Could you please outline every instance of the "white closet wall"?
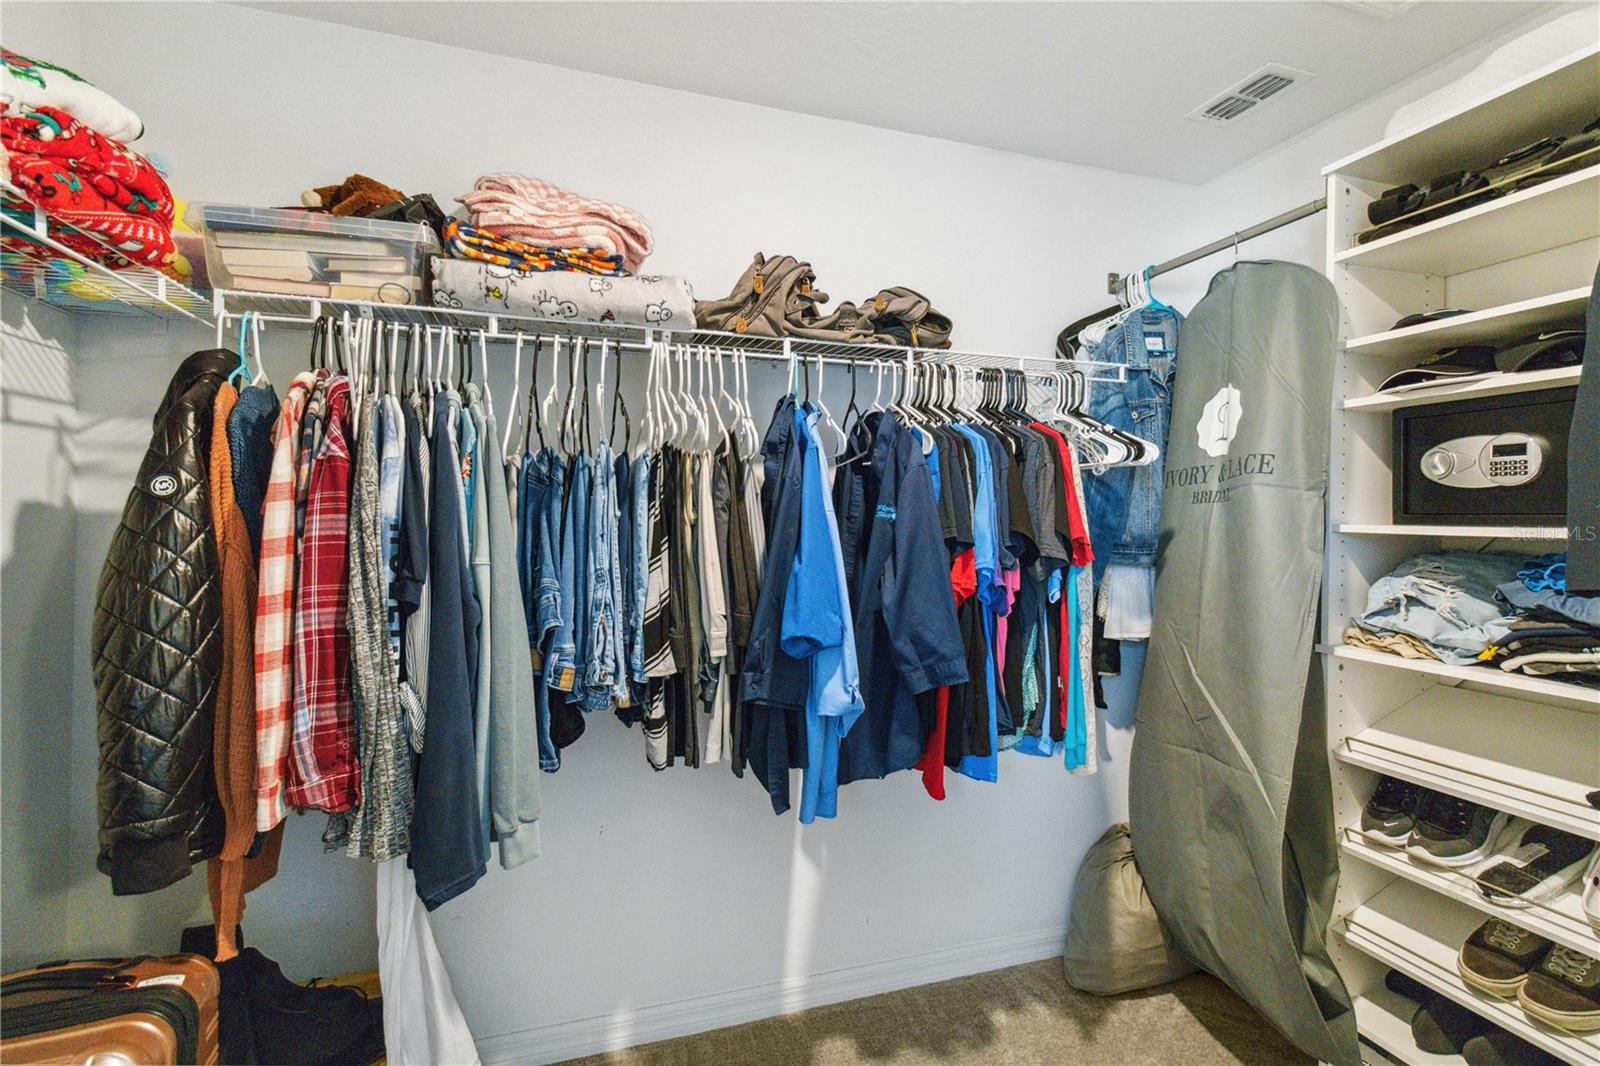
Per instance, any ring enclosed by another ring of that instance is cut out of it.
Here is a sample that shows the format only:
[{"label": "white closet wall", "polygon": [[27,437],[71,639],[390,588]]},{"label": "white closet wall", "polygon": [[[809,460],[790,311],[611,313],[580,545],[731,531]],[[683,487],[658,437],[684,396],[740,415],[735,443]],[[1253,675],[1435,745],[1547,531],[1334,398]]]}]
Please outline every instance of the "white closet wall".
[{"label": "white closet wall", "polygon": [[[7,5],[6,46],[66,63],[137,108],[150,131],[138,147],[168,160],[174,192],[187,200],[289,205],[303,189],[360,171],[410,192],[432,191],[444,207],[481,172],[519,170],[638,208],[657,232],[650,271],[687,275],[705,296],[723,296],[756,250],[807,256],[833,299],[863,299],[889,283],[917,287],[954,319],[961,347],[1044,355],[1064,323],[1103,304],[1104,273],[1163,258],[1319,194],[1319,164],[1372,139],[1393,108],[1382,100],[1206,187],[1184,186],[747,105],[227,5]],[[1058,953],[1076,864],[1092,839],[1126,812],[1126,762],[1138,652],[1112,688],[1097,777],[1070,778],[1056,761],[1006,756],[998,787],[953,778],[947,802],[929,801],[913,773],[844,789],[839,822],[803,828],[773,817],[761,787],[718,766],[650,773],[639,733],[598,714],[557,775],[544,775],[544,857],[509,874],[498,870],[433,918],[461,1003],[488,1060],[530,1061],[677,1033]],[[175,916],[206,920],[203,876],[152,896],[114,899],[94,861],[95,714],[87,648],[94,582],[168,375],[186,353],[214,342],[208,331],[135,319],[69,319],[7,297],[5,319],[4,948],[7,965],[41,956],[163,949]],[[320,853],[321,819],[294,819],[278,879],[249,897],[247,936],[297,976],[372,965],[372,872],[365,863]],[[60,377],[59,432],[30,422],[14,367],[39,363]],[[1320,264],[1321,226],[1312,220],[1276,243],[1245,248]],[[269,365],[280,388],[303,355],[306,335],[268,330]],[[1164,298],[1187,308],[1224,257],[1157,283]],[[751,366],[757,391],[775,396],[780,376]],[[844,377],[830,368],[828,400],[842,414]],[[1432,89],[1444,70],[1393,101]]]}]

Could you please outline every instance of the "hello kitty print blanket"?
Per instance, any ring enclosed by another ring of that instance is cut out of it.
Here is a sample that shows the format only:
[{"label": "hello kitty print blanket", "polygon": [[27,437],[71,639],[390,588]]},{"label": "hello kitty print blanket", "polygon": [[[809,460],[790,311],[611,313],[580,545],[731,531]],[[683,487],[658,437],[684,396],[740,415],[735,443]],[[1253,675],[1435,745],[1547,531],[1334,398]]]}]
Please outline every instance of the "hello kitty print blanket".
[{"label": "hello kitty print blanket", "polygon": [[599,276],[573,272],[523,273],[513,268],[466,260],[435,257],[431,261],[433,303],[438,306],[466,310],[507,313],[570,321],[620,322],[661,327],[677,331],[695,328],[693,291],[686,279],[661,275]]}]

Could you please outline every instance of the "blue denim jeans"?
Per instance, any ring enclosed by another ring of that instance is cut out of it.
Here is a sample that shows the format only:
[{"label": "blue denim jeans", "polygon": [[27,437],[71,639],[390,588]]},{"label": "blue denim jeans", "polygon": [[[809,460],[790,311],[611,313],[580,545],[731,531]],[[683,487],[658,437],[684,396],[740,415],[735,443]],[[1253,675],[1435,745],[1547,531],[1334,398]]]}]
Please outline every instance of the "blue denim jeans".
[{"label": "blue denim jeans", "polygon": [[1173,382],[1182,316],[1174,311],[1146,307],[1112,328],[1086,355],[1089,359],[1126,366],[1126,381],[1122,384],[1095,384],[1087,408],[1088,415],[1158,446],[1164,453],[1151,465],[1092,471],[1084,486],[1091,536],[1095,551],[1094,572],[1097,581],[1109,563],[1153,567],[1155,560],[1166,443],[1170,419]]},{"label": "blue denim jeans", "polygon": [[561,516],[561,549],[558,567],[558,578],[560,593],[560,628],[567,636],[567,647],[553,649],[548,661],[547,676],[550,686],[569,693],[568,700],[573,703],[581,698],[588,640],[588,571],[591,471],[589,457],[579,454],[568,471],[570,482]]},{"label": "blue denim jeans", "polygon": [[564,596],[559,575],[560,515],[564,493],[564,466],[551,448],[525,458],[521,508],[529,530],[526,545],[530,598],[530,645],[537,652],[536,705],[540,767],[549,772],[560,768],[559,752],[550,736],[550,683],[556,663],[572,664],[574,653],[570,625],[564,621],[564,604],[571,596]]},{"label": "blue denim jeans", "polygon": [[640,455],[634,461],[631,486],[633,497],[632,513],[633,533],[631,544],[633,560],[630,572],[631,587],[628,591],[632,601],[632,614],[637,623],[630,635],[628,653],[630,676],[637,685],[645,684],[644,649],[644,621],[649,571],[649,543],[651,534],[649,508],[650,486],[653,466],[650,455]]},{"label": "blue denim jeans", "polygon": [[1473,662],[1485,647],[1508,633],[1514,614],[1495,599],[1496,587],[1516,581],[1521,557],[1494,553],[1430,552],[1413,557],[1374,583],[1369,590],[1366,611],[1359,621],[1362,626],[1378,631],[1409,634],[1424,641],[1447,663],[1464,664]]},{"label": "blue denim jeans", "polygon": [[592,465],[592,494],[590,498],[589,549],[586,569],[588,592],[586,621],[587,643],[586,668],[583,681],[583,709],[591,711],[607,709],[616,702],[615,688],[619,680],[620,624],[617,607],[620,596],[617,570],[615,472],[610,446],[603,440],[599,443]]}]

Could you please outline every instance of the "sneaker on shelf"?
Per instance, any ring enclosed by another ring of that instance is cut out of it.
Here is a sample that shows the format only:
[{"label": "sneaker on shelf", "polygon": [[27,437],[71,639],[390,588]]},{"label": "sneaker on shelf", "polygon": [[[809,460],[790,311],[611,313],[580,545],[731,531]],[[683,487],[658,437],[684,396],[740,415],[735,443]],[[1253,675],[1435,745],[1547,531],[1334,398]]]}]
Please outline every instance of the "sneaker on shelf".
[{"label": "sneaker on shelf", "polygon": [[1600,961],[1566,946],[1558,945],[1551,948],[1518,991],[1518,1001],[1526,1013],[1538,1020],[1571,1033],[1586,1033],[1600,1030]]},{"label": "sneaker on shelf", "polygon": [[1507,830],[1504,843],[1484,870],[1474,876],[1479,890],[1490,902],[1509,907],[1526,907],[1534,903],[1547,901],[1579,879],[1595,850],[1594,843],[1573,834],[1518,818],[1513,820]]},{"label": "sneaker on shelf", "polygon": [[1531,971],[1553,946],[1549,940],[1511,923],[1498,918],[1490,918],[1469,936],[1458,954],[1457,967],[1462,980],[1475,989],[1500,998],[1515,997]]},{"label": "sneaker on shelf", "polygon": [[1426,790],[1420,786],[1385,774],[1379,778],[1376,788],[1363,809],[1360,822],[1361,833],[1374,841],[1396,847],[1404,847],[1414,826],[1417,808]]},{"label": "sneaker on shelf", "polygon": [[1600,850],[1598,850],[1582,876],[1581,897],[1581,908],[1585,918],[1594,929],[1600,930]]},{"label": "sneaker on shelf", "polygon": [[1426,792],[1418,808],[1416,823],[1406,842],[1407,853],[1413,860],[1432,865],[1455,868],[1471,865],[1489,856],[1496,848],[1510,819],[1506,814],[1456,797],[1436,792]]}]

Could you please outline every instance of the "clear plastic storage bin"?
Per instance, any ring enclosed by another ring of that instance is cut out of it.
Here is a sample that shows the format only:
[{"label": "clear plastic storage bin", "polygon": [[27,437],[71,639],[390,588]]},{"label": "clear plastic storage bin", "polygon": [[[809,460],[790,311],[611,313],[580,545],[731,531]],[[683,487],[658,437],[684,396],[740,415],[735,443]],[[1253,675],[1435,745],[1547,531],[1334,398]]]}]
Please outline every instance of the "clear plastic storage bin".
[{"label": "clear plastic storage bin", "polygon": [[407,304],[426,303],[427,256],[440,254],[439,242],[430,227],[417,223],[334,216],[312,212],[227,205],[205,205],[201,211],[209,276],[214,288],[335,299]]}]

